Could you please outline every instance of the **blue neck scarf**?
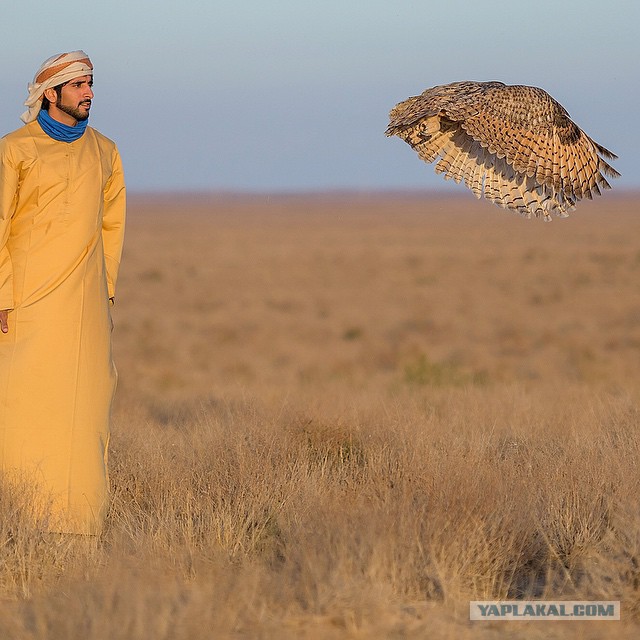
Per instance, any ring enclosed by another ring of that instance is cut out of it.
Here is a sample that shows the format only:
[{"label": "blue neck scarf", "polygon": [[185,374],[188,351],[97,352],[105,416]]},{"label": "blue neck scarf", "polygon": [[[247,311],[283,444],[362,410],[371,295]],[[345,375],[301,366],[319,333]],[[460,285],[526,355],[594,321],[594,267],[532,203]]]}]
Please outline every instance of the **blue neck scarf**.
[{"label": "blue neck scarf", "polygon": [[53,119],[45,109],[40,109],[37,118],[38,122],[45,133],[55,140],[69,143],[79,139],[84,134],[89,120],[80,121],[74,126],[70,126]]}]

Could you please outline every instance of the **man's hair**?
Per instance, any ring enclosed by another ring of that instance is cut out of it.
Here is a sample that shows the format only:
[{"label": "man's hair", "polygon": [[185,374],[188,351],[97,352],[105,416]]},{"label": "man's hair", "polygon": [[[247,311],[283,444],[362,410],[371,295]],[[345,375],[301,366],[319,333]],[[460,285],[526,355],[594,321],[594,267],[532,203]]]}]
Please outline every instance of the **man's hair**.
[{"label": "man's hair", "polygon": [[[56,91],[58,101],[61,100],[62,88],[66,83],[63,83],[52,88]],[[50,102],[43,94],[41,108],[48,111]]]}]

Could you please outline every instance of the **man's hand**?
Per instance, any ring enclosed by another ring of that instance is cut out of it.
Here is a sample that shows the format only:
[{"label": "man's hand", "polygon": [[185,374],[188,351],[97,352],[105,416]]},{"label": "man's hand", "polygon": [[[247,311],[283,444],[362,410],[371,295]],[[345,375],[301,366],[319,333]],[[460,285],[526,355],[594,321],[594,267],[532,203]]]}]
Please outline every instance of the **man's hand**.
[{"label": "man's hand", "polygon": [[8,310],[0,310],[0,329],[2,333],[7,333],[8,331]]}]

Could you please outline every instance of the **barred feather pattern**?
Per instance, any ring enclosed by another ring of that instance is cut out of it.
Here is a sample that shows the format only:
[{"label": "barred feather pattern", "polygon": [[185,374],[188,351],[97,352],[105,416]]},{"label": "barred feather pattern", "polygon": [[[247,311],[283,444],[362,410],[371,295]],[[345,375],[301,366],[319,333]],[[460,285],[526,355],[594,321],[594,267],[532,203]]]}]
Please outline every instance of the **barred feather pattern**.
[{"label": "barred feather pattern", "polygon": [[484,198],[501,207],[519,212],[528,218],[534,216],[550,220],[552,214],[564,217],[575,208],[577,201],[601,194],[601,190],[611,188],[605,176],[617,178],[620,174],[604,160],[618,157],[594,141],[572,121],[564,108],[542,89],[520,85],[508,85],[498,82],[477,82],[465,81],[434,87],[395,106],[391,113],[386,136],[398,136],[409,144],[426,163],[436,162],[434,171],[458,183],[462,182],[479,198]]}]

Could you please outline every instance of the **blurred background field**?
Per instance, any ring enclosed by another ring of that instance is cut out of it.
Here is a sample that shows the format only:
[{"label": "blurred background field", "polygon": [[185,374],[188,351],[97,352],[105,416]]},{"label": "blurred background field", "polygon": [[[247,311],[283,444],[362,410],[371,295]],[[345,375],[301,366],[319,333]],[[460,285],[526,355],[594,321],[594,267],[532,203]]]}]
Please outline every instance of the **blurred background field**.
[{"label": "blurred background field", "polygon": [[[317,195],[133,197],[115,314],[115,357],[119,375],[111,448],[112,507],[106,531],[98,543],[47,538],[25,492],[4,488],[1,495],[0,638],[350,638],[637,637],[640,624],[640,437],[640,221],[636,194],[611,195],[582,205],[568,220],[526,221],[467,196],[334,193]],[[623,600],[621,623],[469,623],[468,600],[518,598]]]}]

